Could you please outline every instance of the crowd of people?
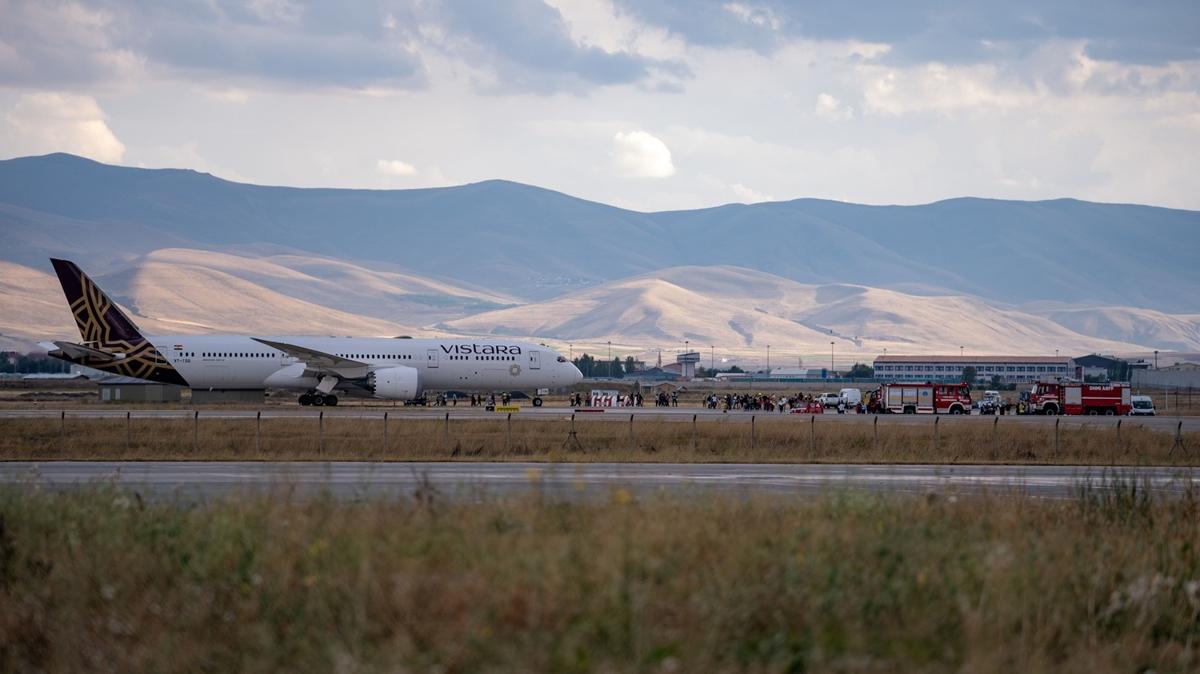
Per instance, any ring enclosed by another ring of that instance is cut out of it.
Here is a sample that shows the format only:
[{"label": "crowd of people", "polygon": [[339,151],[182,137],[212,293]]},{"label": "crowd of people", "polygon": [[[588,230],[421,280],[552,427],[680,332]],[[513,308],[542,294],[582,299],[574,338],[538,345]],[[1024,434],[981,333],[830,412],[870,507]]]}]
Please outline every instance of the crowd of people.
[{"label": "crowd of people", "polygon": [[[812,394],[798,393],[793,395],[745,394],[728,393],[724,395],[712,394],[703,399],[705,406],[709,409],[774,412],[785,413],[793,411],[809,413],[824,413],[825,404]],[[844,413],[850,410],[844,402],[838,402],[837,413]]]}]

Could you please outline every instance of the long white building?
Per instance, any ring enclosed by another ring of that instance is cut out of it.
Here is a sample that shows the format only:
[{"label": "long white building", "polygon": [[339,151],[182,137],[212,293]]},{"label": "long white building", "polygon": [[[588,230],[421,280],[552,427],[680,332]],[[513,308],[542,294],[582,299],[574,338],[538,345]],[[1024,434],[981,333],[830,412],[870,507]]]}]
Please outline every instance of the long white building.
[{"label": "long white building", "polygon": [[1005,356],[1001,355],[963,356],[930,355],[926,356],[881,356],[876,358],[873,365],[876,378],[883,381],[916,381],[955,382],[961,381],[963,370],[967,367],[975,368],[977,382],[987,382],[997,375],[1002,383],[1021,383],[1067,376],[1074,371],[1070,358],[1051,356]]}]

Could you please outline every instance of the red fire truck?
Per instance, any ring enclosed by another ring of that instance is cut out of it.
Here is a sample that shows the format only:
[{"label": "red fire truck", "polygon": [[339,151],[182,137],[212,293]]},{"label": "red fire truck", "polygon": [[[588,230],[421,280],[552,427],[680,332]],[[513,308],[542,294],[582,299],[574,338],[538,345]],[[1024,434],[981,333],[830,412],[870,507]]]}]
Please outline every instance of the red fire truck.
[{"label": "red fire truck", "polygon": [[1124,415],[1129,413],[1132,408],[1130,387],[1128,383],[1090,383],[1064,381],[1060,382],[1037,382],[1027,394],[1023,394],[1026,414],[1067,415]]},{"label": "red fire truck", "polygon": [[889,413],[918,414],[928,413],[937,414],[968,414],[972,405],[969,385],[965,383],[950,384],[940,383],[908,383],[897,382],[882,384],[876,396],[882,412]]}]

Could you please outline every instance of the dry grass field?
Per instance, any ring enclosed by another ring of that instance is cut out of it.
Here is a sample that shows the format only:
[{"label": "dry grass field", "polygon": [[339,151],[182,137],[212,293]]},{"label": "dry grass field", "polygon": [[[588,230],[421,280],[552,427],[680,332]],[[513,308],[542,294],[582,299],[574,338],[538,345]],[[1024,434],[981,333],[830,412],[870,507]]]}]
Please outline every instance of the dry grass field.
[{"label": "dry grass field", "polygon": [[598,503],[543,502],[535,496],[451,502],[430,489],[410,500],[346,503],[324,498],[295,502],[283,493],[187,504],[99,486],[54,493],[0,487],[0,671],[76,671],[803,672],[1195,672],[1200,663],[1200,501],[1194,493],[1158,502],[1133,483],[1114,481],[1081,489],[1072,501],[1043,501],[1019,496],[897,497],[835,492],[809,499],[697,496],[636,499],[620,488]]},{"label": "dry grass field", "polygon": [[452,419],[391,417],[385,424],[383,420],[330,415],[324,418],[205,419],[202,413],[198,422],[190,418],[54,418],[0,419],[0,460],[425,460],[618,461],[661,462],[874,462],[1047,463],[1102,465],[1183,465],[1200,463],[1200,433],[1184,432],[1178,445],[1174,435],[1127,424],[1121,429],[1035,426],[1004,418],[935,423],[934,417],[915,425],[867,422],[843,423],[804,416],[764,415],[751,424],[746,419],[702,418],[698,423],[641,418],[632,423],[622,420],[539,418]]}]

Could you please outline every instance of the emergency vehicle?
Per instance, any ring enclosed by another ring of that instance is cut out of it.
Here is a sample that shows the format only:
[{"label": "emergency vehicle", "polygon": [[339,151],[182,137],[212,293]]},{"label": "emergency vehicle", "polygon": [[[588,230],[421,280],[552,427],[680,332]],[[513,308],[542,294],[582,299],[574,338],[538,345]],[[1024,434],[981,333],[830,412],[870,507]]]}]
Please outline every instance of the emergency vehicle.
[{"label": "emergency vehicle", "polygon": [[954,384],[936,383],[883,383],[878,392],[881,410],[886,413],[919,414],[968,414],[972,404],[969,385],[965,383]]},{"label": "emergency vehicle", "polygon": [[1063,381],[1061,382],[1036,382],[1025,397],[1025,410],[1026,414],[1065,415],[1126,415],[1132,409],[1130,384],[1126,383],[1091,383]]}]

